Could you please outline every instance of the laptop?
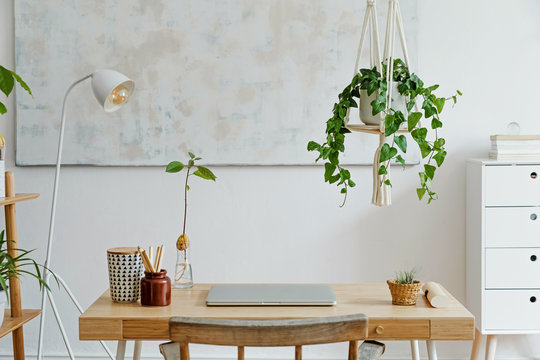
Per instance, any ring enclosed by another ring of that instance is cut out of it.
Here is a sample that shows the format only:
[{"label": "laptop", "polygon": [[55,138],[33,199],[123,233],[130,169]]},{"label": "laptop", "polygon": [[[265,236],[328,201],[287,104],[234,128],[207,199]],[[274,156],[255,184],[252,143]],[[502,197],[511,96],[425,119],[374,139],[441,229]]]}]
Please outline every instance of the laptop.
[{"label": "laptop", "polygon": [[335,295],[331,286],[327,285],[301,284],[229,284],[225,285],[216,285],[212,286],[206,299],[207,306],[244,306],[248,305],[255,306],[329,306],[337,304]]}]

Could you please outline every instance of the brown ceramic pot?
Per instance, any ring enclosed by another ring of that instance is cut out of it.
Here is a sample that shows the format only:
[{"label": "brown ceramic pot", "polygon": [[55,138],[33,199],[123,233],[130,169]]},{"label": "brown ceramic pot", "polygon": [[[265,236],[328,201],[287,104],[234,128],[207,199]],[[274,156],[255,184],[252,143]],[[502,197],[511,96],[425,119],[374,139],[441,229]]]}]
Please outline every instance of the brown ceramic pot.
[{"label": "brown ceramic pot", "polygon": [[171,282],[170,278],[166,276],[167,272],[166,270],[162,270],[159,272],[145,272],[145,276],[141,280],[141,304],[151,306],[166,306],[171,304]]}]

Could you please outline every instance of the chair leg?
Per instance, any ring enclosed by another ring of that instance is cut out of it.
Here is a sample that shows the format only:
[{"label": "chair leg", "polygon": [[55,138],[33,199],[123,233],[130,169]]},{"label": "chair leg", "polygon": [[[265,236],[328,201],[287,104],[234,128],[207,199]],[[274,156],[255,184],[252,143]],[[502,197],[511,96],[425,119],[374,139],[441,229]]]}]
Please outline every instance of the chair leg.
[{"label": "chair leg", "polygon": [[126,342],[125,340],[121,340],[119,341],[118,342],[116,356],[116,360],[124,360],[125,356],[126,346]]},{"label": "chair leg", "polygon": [[412,360],[420,360],[419,351],[419,347],[418,340],[411,340],[410,342],[411,348],[411,352]]},{"label": "chair leg", "polygon": [[244,346],[238,346],[238,357],[237,355],[238,360],[244,360],[245,354],[245,350]]},{"label": "chair leg", "polygon": [[470,360],[479,360],[479,356],[480,350],[482,344],[483,336],[479,330],[475,328],[475,337],[472,348]]},{"label": "chair leg", "polygon": [[358,360],[358,340],[354,340],[349,342],[349,360]]},{"label": "chair leg", "polygon": [[299,346],[295,346],[295,360],[302,360],[302,347],[300,344]]},{"label": "chair leg", "polygon": [[190,359],[189,350],[189,344],[185,343],[182,343],[178,346],[180,346],[180,360],[188,360]]},{"label": "chair leg", "polygon": [[485,359],[488,360],[493,360],[495,359],[495,355],[497,343],[497,335],[489,335],[487,336],[486,347],[486,354]]}]

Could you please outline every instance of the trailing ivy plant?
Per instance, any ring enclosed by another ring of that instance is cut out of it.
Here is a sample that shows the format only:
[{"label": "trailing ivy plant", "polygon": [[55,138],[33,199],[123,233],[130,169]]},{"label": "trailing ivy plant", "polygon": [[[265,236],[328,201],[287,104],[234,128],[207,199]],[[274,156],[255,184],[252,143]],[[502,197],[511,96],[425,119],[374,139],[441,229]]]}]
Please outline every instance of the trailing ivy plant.
[{"label": "trailing ivy plant", "polygon": [[[410,73],[405,63],[400,59],[394,59],[393,64],[393,82],[399,93],[405,98],[406,114],[391,107],[386,111],[387,92],[386,71],[386,63],[382,67],[382,75],[376,68],[370,69],[361,69],[338,96],[338,102],[333,105],[333,115],[326,123],[326,141],[321,144],[311,140],[307,146],[307,151],[316,151],[319,155],[315,161],[325,160],[325,168],[324,177],[325,181],[331,184],[336,183],[344,197],[341,207],[345,204],[349,187],[354,187],[355,183],[351,180],[349,171],[341,166],[339,159],[340,154],[345,152],[345,134],[350,132],[345,126],[345,118],[350,108],[359,107],[356,99],[360,99],[360,90],[366,90],[368,97],[377,92],[376,98],[371,102],[372,114],[376,115],[382,112],[384,116],[385,136],[391,137],[390,141],[382,146],[379,158],[379,175],[388,174],[388,167],[392,161],[397,162],[405,166],[405,161],[402,155],[407,152],[407,138],[403,135],[398,135],[398,131],[404,123],[419,148],[423,159],[426,159],[423,171],[419,172],[420,187],[415,190],[420,201],[426,194],[428,205],[433,200],[437,199],[437,195],[432,189],[431,183],[433,179],[437,168],[442,165],[447,154],[445,147],[446,140],[438,135],[438,131],[443,125],[440,116],[447,101],[457,102],[457,97],[463,95],[459,90],[452,97],[438,97],[433,93],[440,85],[425,86],[423,81],[414,73]],[[413,111],[416,103],[421,104],[421,111]],[[384,184],[391,186],[390,179],[386,179]],[[433,135],[429,139],[428,134]],[[423,117],[424,121],[420,122]]]}]

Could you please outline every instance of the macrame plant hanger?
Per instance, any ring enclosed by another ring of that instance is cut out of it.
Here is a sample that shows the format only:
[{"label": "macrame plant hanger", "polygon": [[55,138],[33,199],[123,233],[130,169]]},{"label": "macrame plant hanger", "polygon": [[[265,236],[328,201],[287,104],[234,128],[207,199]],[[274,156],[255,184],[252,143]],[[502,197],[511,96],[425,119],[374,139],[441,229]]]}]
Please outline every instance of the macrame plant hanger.
[{"label": "macrame plant hanger", "polygon": [[[405,64],[409,67],[409,60],[401,12],[398,0],[389,0],[387,18],[385,39],[383,55],[383,60],[387,67],[386,78],[387,85],[386,114],[391,106],[392,99],[393,77],[393,67],[394,51],[395,33],[397,29]],[[352,131],[370,133],[379,135],[379,145],[374,155],[373,172],[373,185],[372,204],[378,206],[387,206],[391,205],[391,187],[384,182],[388,179],[390,168],[390,163],[389,159],[385,164],[388,173],[380,176],[378,173],[380,165],[379,160],[381,150],[386,141],[385,132],[384,117],[382,117],[379,126],[361,125],[356,125],[348,124],[349,114],[348,112],[345,119],[345,124],[348,129]],[[359,70],[359,63],[365,37],[368,25],[370,28],[370,56],[371,68],[375,67],[382,75],[382,69],[379,50],[378,29],[376,7],[375,0],[367,0],[366,12],[355,63],[354,74],[355,76]],[[400,129],[399,132],[406,132],[406,129]],[[416,102],[414,108],[418,111]]]}]

